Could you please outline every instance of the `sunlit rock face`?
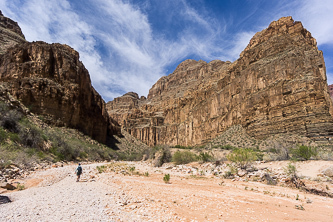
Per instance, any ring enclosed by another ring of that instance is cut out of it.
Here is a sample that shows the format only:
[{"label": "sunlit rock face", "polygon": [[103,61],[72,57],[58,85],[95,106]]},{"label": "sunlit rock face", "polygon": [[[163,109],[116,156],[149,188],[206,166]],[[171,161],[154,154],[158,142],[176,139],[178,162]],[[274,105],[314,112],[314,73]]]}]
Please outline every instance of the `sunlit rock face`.
[{"label": "sunlit rock face", "polygon": [[107,112],[105,102],[92,86],[89,74],[87,70],[79,59],[79,53],[67,45],[57,44],[50,44],[43,42],[29,42],[25,41],[20,29],[15,22],[0,15],[0,47],[2,51],[0,55],[0,83],[6,88],[9,93],[29,108],[32,113],[43,116],[44,120],[49,123],[61,126],[66,126],[77,129],[90,136],[100,142],[107,143],[109,138],[116,134],[120,134],[120,128],[118,124],[110,118]]},{"label": "sunlit rock face", "polygon": [[333,136],[332,102],[327,87],[326,70],[322,52],[316,47],[316,41],[300,22],[296,22],[290,17],[284,17],[276,21],[272,22],[268,28],[256,34],[242,53],[237,61],[230,63],[215,60],[209,63],[203,61],[187,60],[180,64],[172,74],[162,77],[150,90],[147,98],[139,98],[137,94],[132,92],[107,103],[108,114],[132,135],[151,146],[159,144],[180,145],[186,146],[204,144],[234,125],[242,125],[250,135],[259,138],[264,138],[274,134],[283,133],[297,133],[318,140],[326,140]]},{"label": "sunlit rock face", "polygon": [[21,29],[16,22],[4,16],[0,10],[0,54],[4,54],[7,49],[8,48],[17,44],[17,43],[21,43],[26,42],[25,38],[21,30]]}]

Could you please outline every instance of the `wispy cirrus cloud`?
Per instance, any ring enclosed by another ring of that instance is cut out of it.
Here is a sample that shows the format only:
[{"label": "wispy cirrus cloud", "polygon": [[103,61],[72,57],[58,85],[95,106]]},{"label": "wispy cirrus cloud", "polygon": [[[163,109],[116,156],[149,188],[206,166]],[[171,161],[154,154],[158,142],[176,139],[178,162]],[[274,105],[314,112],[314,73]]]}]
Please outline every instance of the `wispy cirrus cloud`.
[{"label": "wispy cirrus cloud", "polygon": [[[173,34],[177,36],[170,41],[164,34],[154,30],[149,20],[149,15],[137,5],[131,4],[127,1],[117,0],[112,1],[104,0],[90,1],[86,2],[85,12],[92,12],[85,14],[76,9],[77,5],[66,0],[53,0],[49,1],[43,0],[33,0],[22,3],[18,0],[2,0],[1,5],[4,9],[4,13],[18,22],[29,41],[40,40],[48,42],[58,42],[67,44],[80,52],[81,59],[90,72],[93,84],[106,100],[110,100],[128,91],[134,91],[142,95],[147,95],[149,88],[162,76],[167,74],[167,67],[190,55],[200,55],[204,59],[213,59],[212,55],[217,49],[214,44],[220,28],[215,24],[210,24],[205,17],[188,5],[186,1],[169,1],[170,7],[177,6],[173,11],[173,17],[168,22],[177,22],[182,20],[190,22],[181,29]],[[166,10],[164,15],[169,15]]]},{"label": "wispy cirrus cloud", "polygon": [[[329,9],[331,5],[330,0],[286,1],[278,7],[270,9],[269,13],[261,14],[259,2],[252,8],[249,15],[244,15],[243,18],[234,23],[235,16],[228,20],[223,14],[218,18],[211,14],[211,11],[205,11],[205,0],[195,7],[192,1],[186,0],[155,1],[149,0],[134,1],[124,0],[92,0],[80,1],[58,0],[0,0],[0,7],[4,14],[19,23],[28,41],[42,40],[50,43],[57,42],[67,44],[79,51],[81,59],[90,73],[93,85],[107,102],[129,91],[133,91],[146,96],[151,86],[162,76],[171,73],[178,63],[186,58],[199,58],[208,61],[215,59],[228,60],[234,61],[246,46],[255,32],[260,31],[268,25],[277,16],[295,15],[297,20],[301,19],[306,27],[309,28],[320,44],[332,44],[332,24],[328,24],[329,10],[322,11],[323,6]],[[227,33],[234,24],[242,29]],[[258,22],[254,23],[253,17],[258,16]],[[305,17],[312,14],[311,20]],[[294,7],[285,7],[288,3]],[[318,26],[319,21],[325,24]]]}]

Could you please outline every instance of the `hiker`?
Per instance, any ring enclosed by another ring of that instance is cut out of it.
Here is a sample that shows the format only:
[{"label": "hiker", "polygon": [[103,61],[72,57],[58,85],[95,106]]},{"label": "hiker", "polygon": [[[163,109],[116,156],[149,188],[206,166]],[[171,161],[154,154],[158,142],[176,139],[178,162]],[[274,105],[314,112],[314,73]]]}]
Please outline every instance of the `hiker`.
[{"label": "hiker", "polygon": [[79,182],[80,176],[82,173],[82,169],[81,164],[80,162],[78,166],[75,171],[75,172],[77,176],[77,181],[75,182]]}]

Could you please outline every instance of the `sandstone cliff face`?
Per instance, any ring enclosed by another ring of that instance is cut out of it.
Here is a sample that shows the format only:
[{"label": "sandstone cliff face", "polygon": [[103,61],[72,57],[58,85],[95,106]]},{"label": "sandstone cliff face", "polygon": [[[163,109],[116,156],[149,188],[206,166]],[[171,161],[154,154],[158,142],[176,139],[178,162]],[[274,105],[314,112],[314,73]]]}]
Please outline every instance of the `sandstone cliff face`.
[{"label": "sandstone cliff face", "polygon": [[42,42],[37,42],[29,43],[27,42],[8,49],[6,53],[0,57],[0,81],[5,82],[10,93],[16,98],[29,108],[31,112],[44,116],[49,123],[76,128],[100,142],[107,143],[107,137],[120,133],[120,129],[107,113],[105,103],[101,97],[92,86],[88,72],[79,60],[79,54],[74,50],[68,46],[59,44],[49,44]]},{"label": "sandstone cliff face", "polygon": [[327,88],[325,65],[322,53],[316,46],[316,41],[300,22],[294,22],[291,17],[285,17],[271,23],[268,28],[256,34],[242,53],[239,59],[233,63],[218,61],[209,62],[188,60],[179,65],[175,71],[168,76],[163,77],[152,87],[146,100],[139,100],[137,96],[131,97],[125,96],[118,98],[107,104],[109,114],[114,118],[132,135],[142,140],[149,145],[163,144],[176,145],[195,145],[202,144],[211,140],[233,125],[242,125],[250,135],[260,139],[279,133],[296,133],[319,140],[326,140],[333,136],[332,103]]},{"label": "sandstone cliff face", "polygon": [[333,101],[333,84],[329,85],[328,86],[328,90],[331,98]]},{"label": "sandstone cliff face", "polygon": [[42,116],[49,123],[78,129],[101,143],[108,143],[110,138],[115,134],[120,135],[121,133],[119,125],[113,120],[109,116],[107,112],[105,102],[92,86],[89,74],[85,67],[79,59],[79,53],[67,45],[55,44],[49,44],[42,42],[26,42],[20,28],[16,23],[0,14],[0,50],[4,50],[0,52],[0,79],[1,87],[29,108],[31,112]]},{"label": "sandstone cliff face", "polygon": [[17,44],[17,43],[21,43],[26,42],[25,38],[20,28],[17,23],[10,19],[4,16],[3,15],[1,11],[0,12],[0,54],[1,54],[5,53],[6,49]]}]

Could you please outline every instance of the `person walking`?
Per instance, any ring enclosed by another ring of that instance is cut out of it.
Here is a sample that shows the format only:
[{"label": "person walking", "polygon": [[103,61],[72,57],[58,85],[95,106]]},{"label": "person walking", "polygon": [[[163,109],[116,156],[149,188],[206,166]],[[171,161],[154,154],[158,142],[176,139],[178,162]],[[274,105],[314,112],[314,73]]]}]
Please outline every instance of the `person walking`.
[{"label": "person walking", "polygon": [[77,168],[76,168],[75,172],[77,176],[77,181],[75,182],[79,182],[80,177],[82,173],[82,170],[81,163],[79,163]]}]

